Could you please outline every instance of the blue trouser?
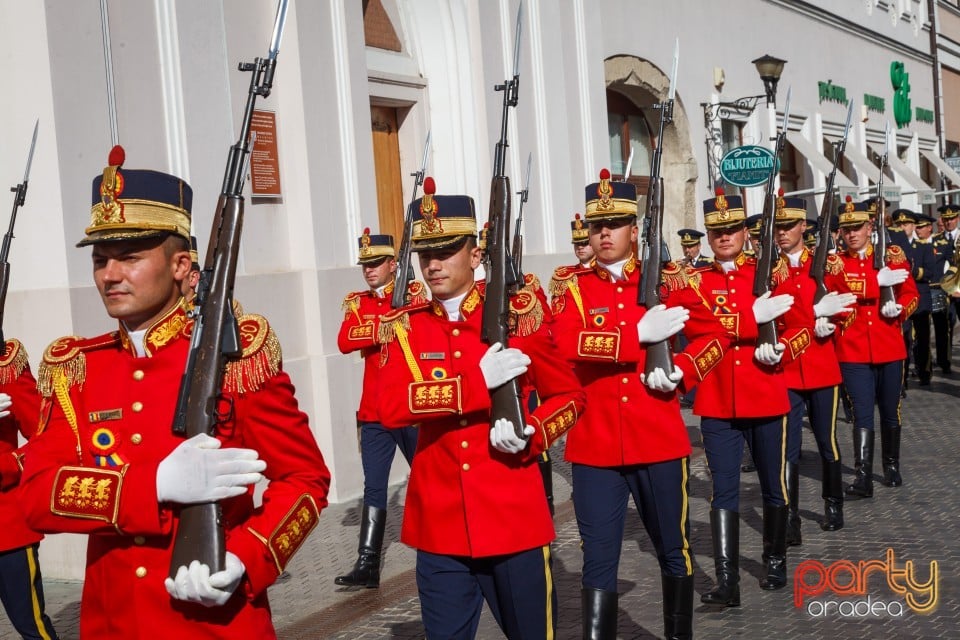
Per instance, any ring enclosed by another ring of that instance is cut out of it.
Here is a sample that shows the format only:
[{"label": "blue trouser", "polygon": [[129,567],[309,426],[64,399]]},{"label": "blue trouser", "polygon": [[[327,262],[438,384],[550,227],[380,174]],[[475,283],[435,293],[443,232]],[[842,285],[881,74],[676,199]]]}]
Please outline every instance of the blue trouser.
[{"label": "blue trouser", "polygon": [[784,506],[786,502],[784,471],[785,463],[786,415],[768,418],[748,419],[725,419],[702,417],[701,422],[701,431],[709,469],[712,477],[713,489],[711,508],[739,512],[739,488],[744,441],[748,443],[757,470],[764,504],[774,506]]},{"label": "blue trouser", "polygon": [[900,408],[902,384],[903,360],[880,364],[858,363],[840,363],[845,389],[853,408],[853,427],[874,430],[874,406],[878,406],[881,427],[900,427]]},{"label": "blue trouser", "polygon": [[416,449],[417,439],[417,427],[409,427],[387,429],[378,423],[366,422],[361,424],[361,458],[364,477],[364,496],[363,501],[365,505],[383,509],[387,507],[387,490],[390,471],[397,446],[409,465],[412,461]]},{"label": "blue trouser", "polygon": [[0,553],[0,600],[12,625],[23,638],[50,640],[58,637],[49,618],[44,612],[44,599],[42,581],[37,553],[39,544],[28,546]]},{"label": "blue trouser", "polygon": [[627,500],[631,496],[654,547],[663,574],[674,576],[692,575],[689,541],[688,486],[688,457],[654,464],[606,468],[572,464],[573,498],[583,553],[582,587],[609,591],[617,591],[617,574],[622,546]]},{"label": "blue trouser", "polygon": [[792,410],[788,414],[786,457],[787,462],[798,463],[802,444],[802,424],[804,413],[808,415],[821,458],[828,462],[840,461],[840,454],[836,436],[836,424],[839,390],[839,385],[809,390],[788,390]]},{"label": "blue trouser", "polygon": [[422,617],[426,638],[450,640],[475,638],[484,600],[507,639],[522,639],[541,640],[555,635],[557,616],[557,599],[553,585],[551,552],[548,545],[513,554],[481,558],[440,555],[422,551],[417,552],[416,574]]}]

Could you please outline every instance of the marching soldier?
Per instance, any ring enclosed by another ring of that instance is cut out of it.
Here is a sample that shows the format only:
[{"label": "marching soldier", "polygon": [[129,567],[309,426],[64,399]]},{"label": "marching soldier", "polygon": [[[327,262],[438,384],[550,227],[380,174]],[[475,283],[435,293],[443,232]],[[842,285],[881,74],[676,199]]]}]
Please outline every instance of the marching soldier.
[{"label": "marching soldier", "polygon": [[[554,332],[561,354],[571,363],[589,398],[590,408],[568,435],[565,456],[572,464],[573,498],[583,553],[582,590],[583,638],[614,638],[617,632],[617,576],[628,500],[632,497],[656,550],[661,572],[666,638],[692,638],[693,577],[689,541],[688,496],[687,491],[690,444],[675,392],[682,380],[690,387],[708,373],[723,342],[712,338],[696,340],[681,354],[670,372],[659,369],[647,379],[643,376],[647,344],[668,339],[679,331],[689,314],[685,309],[660,306],[647,310],[636,303],[641,271],[631,248],[638,238],[636,190],[631,183],[611,182],[608,170],[602,170],[599,182],[586,186],[586,220],[595,257],[591,266],[560,267],[555,271],[551,285]],[[669,287],[686,287],[685,271],[673,264],[665,278]]]},{"label": "marching soldier", "polygon": [[[873,494],[874,407],[880,408],[882,457],[885,486],[897,487],[902,484],[899,466],[900,436],[900,403],[902,387],[902,371],[906,352],[901,331],[902,324],[918,306],[917,288],[910,274],[910,264],[903,250],[895,245],[889,246],[884,260],[885,266],[879,270],[873,267],[873,247],[870,238],[872,224],[881,225],[881,220],[871,218],[878,208],[874,199],[854,204],[849,198],[839,216],[840,230],[847,250],[840,255],[843,270],[830,275],[829,289],[850,292],[857,296],[857,306],[847,317],[836,343],[836,349],[845,388],[853,407],[853,436],[856,472],[855,481],[844,490],[850,499],[871,498]],[[881,287],[893,287],[896,299],[880,305]]]},{"label": "marching soldier", "polygon": [[[381,421],[390,428],[420,422],[417,450],[408,486],[401,541],[417,549],[417,580],[424,629],[429,638],[469,638],[475,636],[484,599],[507,638],[548,638],[555,632],[556,614],[549,545],[555,534],[536,457],[574,425],[583,411],[585,394],[567,364],[560,358],[544,318],[539,296],[523,290],[509,300],[513,329],[509,347],[483,344],[480,335],[486,285],[474,279],[480,260],[473,199],[463,195],[435,195],[434,180],[426,178],[423,197],[415,202],[411,249],[419,254],[419,264],[433,299],[428,303],[411,305],[383,317],[380,326],[382,381],[378,405]],[[490,391],[519,376],[523,393],[535,388],[541,404],[526,416],[524,426],[500,419],[490,428]]]},{"label": "marching soldier", "polygon": [[[960,206],[947,204],[938,208],[940,215],[939,222],[943,227],[943,231],[934,235],[931,240],[936,261],[936,274],[931,281],[939,282],[954,260],[960,233],[957,228],[960,217]],[[949,375],[952,371],[952,347],[954,327],[957,319],[956,303],[941,293],[936,295],[940,298],[932,315],[935,336],[936,352],[936,363],[944,374]]]},{"label": "marching soldier", "polygon": [[[363,507],[361,512],[358,557],[350,573],[335,577],[335,585],[379,588],[382,549],[387,513],[387,493],[390,470],[397,448],[410,465],[416,448],[417,429],[413,426],[389,430],[380,424],[376,408],[376,397],[380,387],[379,372],[379,346],[377,339],[381,317],[390,310],[397,267],[393,237],[389,235],[371,235],[367,227],[359,239],[359,265],[369,290],[349,293],[341,306],[345,314],[338,336],[338,347],[343,354],[359,351],[364,361],[363,388],[357,417],[364,482]],[[408,301],[421,305],[426,299],[424,285],[416,280],[406,283]]]},{"label": "marching soldier", "polygon": [[748,241],[746,250],[747,256],[759,255],[761,240],[762,214],[754,214],[746,218],[745,224],[748,235]]},{"label": "marching soldier", "polygon": [[817,220],[808,218],[805,222],[806,226],[803,232],[803,245],[810,251],[814,251],[818,242],[819,224]]},{"label": "marching soldier", "polygon": [[594,257],[594,251],[589,241],[589,231],[579,213],[576,213],[574,219],[571,223],[571,235],[574,253],[580,266],[587,267],[589,266]]},{"label": "marching soldier", "polygon": [[[746,236],[744,210],[740,196],[725,196],[720,188],[715,198],[704,201],[705,225],[714,263],[696,270],[690,281],[693,286],[669,293],[668,306],[685,306],[692,314],[685,330],[690,341],[710,336],[733,340],[732,349],[708,356],[719,358],[715,368],[700,384],[692,412],[701,417],[701,429],[708,466],[712,475],[711,528],[718,586],[700,598],[709,605],[740,606],[739,573],[739,476],[745,441],[749,444],[760,481],[763,503],[763,558],[765,569],[759,585],[768,591],[784,587],[787,581],[786,544],[787,504],[783,477],[786,418],[790,405],[781,365],[792,336],[786,331],[778,344],[757,346],[758,325],[775,320],[787,312],[794,300],[788,295],[755,297],[752,292],[756,261],[743,253]],[[713,322],[693,322],[701,316],[712,318]]]},{"label": "marching soldier", "polygon": [[[237,318],[243,356],[226,367],[217,433],[183,440],[172,433],[173,416],[194,322],[186,315],[181,289],[191,267],[189,238],[192,191],[183,180],[160,172],[122,169],[123,150],[116,146],[102,175],[94,178],[91,223],[78,246],[92,246],[94,280],[108,314],[119,322],[117,330],[94,338],[62,337],[47,347],[37,378],[42,398],[38,434],[25,448],[22,492],[28,523],[39,531],[89,534],[80,633],[82,637],[154,638],[160,630],[174,637],[275,638],[266,591],[313,529],[325,504],[330,477],[303,413],[299,409],[289,377],[282,369],[279,341],[264,317],[249,314]],[[226,541],[225,569],[211,575],[209,567],[196,561],[177,570],[174,579],[167,578],[181,504],[220,502]],[[254,508],[252,484],[269,479],[260,507]]]},{"label": "marching soldier", "polygon": [[701,239],[705,234],[699,230],[693,229],[679,229],[678,233],[684,258],[681,262],[685,265],[697,268],[708,266],[712,260],[701,254]]},{"label": "marching soldier", "polygon": [[931,323],[931,316],[933,309],[933,292],[939,289],[940,274],[937,270],[937,262],[930,239],[933,227],[933,217],[923,214],[918,214],[915,230],[916,237],[911,244],[915,261],[914,274],[919,296],[918,308],[910,318],[914,333],[913,356],[915,370],[921,387],[930,385],[932,371],[930,341]]}]

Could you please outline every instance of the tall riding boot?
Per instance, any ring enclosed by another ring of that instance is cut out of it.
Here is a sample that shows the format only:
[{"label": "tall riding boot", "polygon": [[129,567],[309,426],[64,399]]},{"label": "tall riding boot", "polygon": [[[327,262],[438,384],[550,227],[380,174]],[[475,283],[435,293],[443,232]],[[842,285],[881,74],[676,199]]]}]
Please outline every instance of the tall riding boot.
[{"label": "tall riding boot", "polygon": [[873,494],[872,466],[873,462],[875,434],[872,429],[856,428],[853,431],[853,438],[856,474],[854,482],[846,488],[845,492],[849,499],[872,498]]},{"label": "tall riding boot", "polygon": [[380,562],[386,519],[386,510],[368,505],[364,505],[361,517],[361,527],[359,539],[358,558],[352,570],[348,574],[335,577],[335,584],[345,586],[360,586],[368,588],[378,588],[380,581]]},{"label": "tall riding boot", "polygon": [[825,531],[835,531],[843,528],[843,500],[841,463],[837,461],[830,461],[822,460],[822,496],[824,500],[824,520],[821,524],[821,529]]},{"label": "tall riding boot", "polygon": [[766,571],[766,577],[760,580],[760,588],[767,590],[774,590],[785,587],[787,580],[786,545],[786,531],[788,510],[787,506],[774,506],[765,504],[763,508],[763,559]]},{"label": "tall riding boot", "polygon": [[785,474],[788,497],[788,519],[786,535],[786,543],[790,546],[798,546],[802,544],[801,529],[801,520],[798,513],[799,491],[799,464],[787,462],[785,468]]},{"label": "tall riding boot", "polygon": [[709,605],[740,606],[739,571],[739,513],[729,510],[717,509],[711,511],[710,515],[715,565],[718,585],[715,589],[701,596],[701,602]]},{"label": "tall riding boot", "polygon": [[614,592],[591,588],[582,588],[582,622],[583,640],[612,640],[616,639],[618,606],[618,593]]},{"label": "tall riding boot", "polygon": [[664,620],[664,635],[667,640],[692,640],[692,622],[694,583],[694,576],[674,576],[662,575],[663,610]]},{"label": "tall riding boot", "polygon": [[885,426],[881,428],[881,441],[882,461],[884,473],[883,484],[889,487],[898,487],[902,485],[902,478],[899,469],[900,445],[901,427],[897,426]]},{"label": "tall riding boot", "polygon": [[554,515],[555,511],[553,490],[552,467],[552,461],[548,452],[544,452],[538,459],[538,465],[542,478],[549,509],[551,515]]}]

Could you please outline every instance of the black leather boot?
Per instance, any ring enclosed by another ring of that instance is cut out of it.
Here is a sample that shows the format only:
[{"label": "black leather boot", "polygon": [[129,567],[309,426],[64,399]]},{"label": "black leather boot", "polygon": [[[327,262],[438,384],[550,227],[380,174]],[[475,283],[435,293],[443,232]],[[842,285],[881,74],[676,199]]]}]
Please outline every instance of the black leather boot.
[{"label": "black leather boot", "polygon": [[544,452],[538,459],[538,465],[542,478],[549,509],[551,515],[554,515],[555,511],[553,490],[552,469],[552,461],[548,452]]},{"label": "black leather boot", "polygon": [[875,433],[872,429],[854,428],[853,435],[856,473],[854,483],[848,486],[845,491],[846,495],[851,499],[872,498],[873,494],[872,466],[873,462]]},{"label": "black leather boot", "polygon": [[618,593],[614,592],[591,588],[582,588],[582,622],[583,640],[615,640],[617,631]]},{"label": "black leather boot", "polygon": [[786,543],[790,546],[798,546],[802,544],[801,527],[801,520],[798,513],[799,491],[799,464],[787,462],[785,468],[785,477],[788,495],[788,520],[786,534]]},{"label": "black leather boot", "polygon": [[359,586],[369,588],[378,588],[380,581],[380,562],[386,519],[386,510],[375,507],[364,505],[361,517],[361,527],[359,539],[358,558],[352,570],[348,574],[335,577],[335,584],[343,586]]},{"label": "black leather boot", "polygon": [[740,606],[739,571],[739,514],[733,511],[722,509],[711,510],[710,517],[715,565],[718,584],[715,589],[701,596],[701,602],[709,605]]},{"label": "black leather boot", "polygon": [[786,538],[788,507],[784,506],[773,506],[765,504],[763,508],[763,558],[767,575],[759,583],[761,588],[767,590],[776,590],[784,587],[787,583]]},{"label": "black leather boot", "polygon": [[881,441],[882,461],[884,473],[883,484],[888,487],[898,487],[902,485],[902,478],[899,470],[900,442],[901,428],[898,426],[885,426],[881,428]]},{"label": "black leather boot", "polygon": [[822,496],[824,500],[824,519],[820,526],[823,531],[835,531],[843,528],[843,498],[841,470],[841,461],[823,461],[822,463]]},{"label": "black leather boot", "polygon": [[674,576],[662,575],[663,610],[664,620],[664,636],[666,640],[692,640],[692,622],[694,583],[694,576]]}]

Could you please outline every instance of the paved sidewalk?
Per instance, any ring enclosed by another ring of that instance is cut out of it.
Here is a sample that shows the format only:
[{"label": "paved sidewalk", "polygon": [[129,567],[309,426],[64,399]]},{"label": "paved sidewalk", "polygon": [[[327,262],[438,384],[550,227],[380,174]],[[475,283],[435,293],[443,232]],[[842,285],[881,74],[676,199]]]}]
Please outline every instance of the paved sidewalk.
[{"label": "paved sidewalk", "polygon": [[[955,488],[960,481],[960,376],[948,378],[934,374],[932,387],[918,388],[913,383],[902,406],[904,428],[902,463],[905,486],[892,490],[877,483],[873,500],[846,503],[846,528],[827,534],[816,525],[821,513],[819,462],[811,432],[804,430],[800,510],[803,521],[803,545],[789,550],[790,576],[804,559],[825,567],[846,560],[854,570],[861,561],[886,561],[887,548],[894,550],[895,569],[902,570],[909,560],[915,584],[929,581],[932,561],[938,562],[938,603],[931,614],[918,614],[905,603],[905,596],[892,591],[881,568],[868,577],[862,595],[808,594],[801,609],[794,605],[794,580],[783,591],[763,592],[756,584],[761,573],[761,504],[756,474],[743,474],[741,542],[742,607],[717,611],[699,605],[699,595],[713,587],[708,498],[710,485],[695,417],[684,411],[695,448],[691,466],[691,526],[696,575],[695,632],[696,638],[790,638],[803,636],[840,638],[960,638],[960,530],[956,523],[960,497]],[[423,638],[413,570],[414,553],[398,542],[403,486],[391,492],[383,583],[379,590],[350,591],[334,586],[332,577],[347,570],[354,560],[359,524],[359,504],[330,505],[322,514],[320,525],[288,568],[290,576],[269,590],[279,636],[285,640],[304,639]],[[654,638],[662,633],[659,572],[651,546],[635,512],[628,516],[620,571],[619,638]],[[570,500],[569,465],[555,463],[557,541],[554,546],[554,573],[559,601],[558,639],[580,638],[579,570],[581,561],[577,529]],[[48,612],[64,640],[77,639],[81,583],[49,581],[45,584]],[[838,427],[846,481],[852,470],[850,426],[841,421]],[[504,637],[485,611],[478,637],[485,640]],[[17,637],[0,614],[0,640]],[[836,573],[840,585],[850,585],[850,570]],[[817,574],[809,572],[805,584],[813,585]],[[874,469],[880,467],[879,437]],[[931,596],[916,596],[923,605]],[[893,584],[906,584],[901,574]]]}]

